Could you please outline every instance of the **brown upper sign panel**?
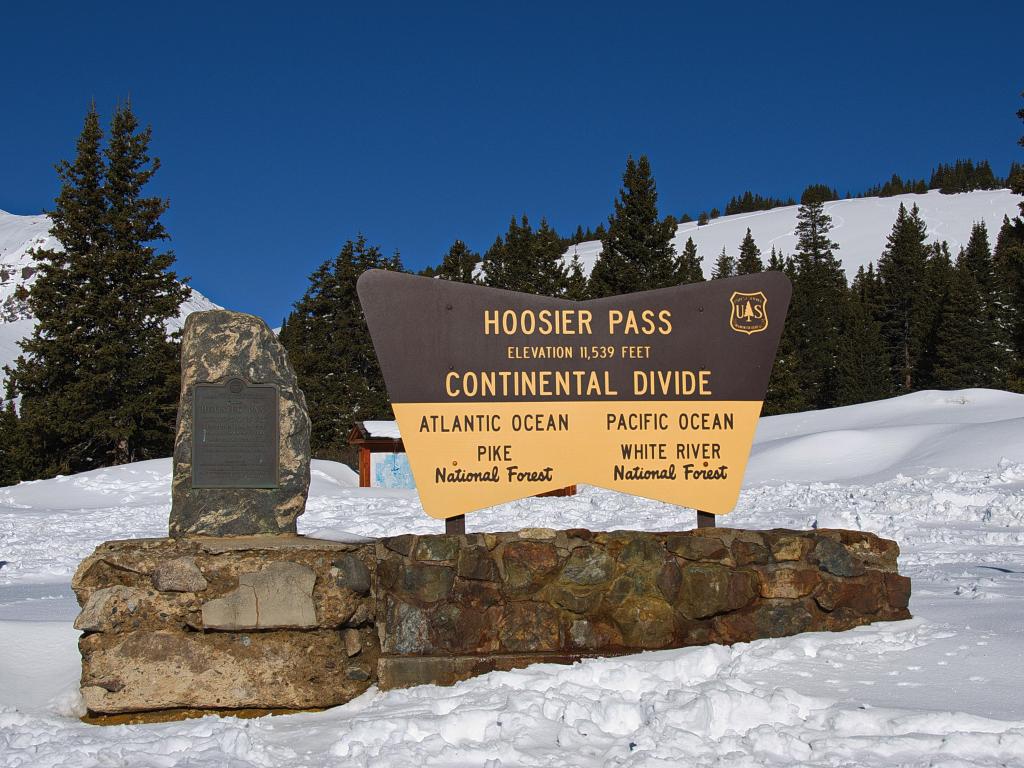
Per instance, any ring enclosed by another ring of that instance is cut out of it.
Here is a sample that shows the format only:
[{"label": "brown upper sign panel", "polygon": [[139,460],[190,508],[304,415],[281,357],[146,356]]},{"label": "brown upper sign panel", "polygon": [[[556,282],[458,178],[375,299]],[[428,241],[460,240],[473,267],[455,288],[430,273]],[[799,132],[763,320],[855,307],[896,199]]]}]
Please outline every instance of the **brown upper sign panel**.
[{"label": "brown upper sign panel", "polygon": [[434,517],[447,517],[582,481],[718,513],[728,512],[735,504],[791,294],[790,281],[781,273],[771,272],[583,302],[575,302],[372,269],[359,279],[358,291],[425,510]]}]

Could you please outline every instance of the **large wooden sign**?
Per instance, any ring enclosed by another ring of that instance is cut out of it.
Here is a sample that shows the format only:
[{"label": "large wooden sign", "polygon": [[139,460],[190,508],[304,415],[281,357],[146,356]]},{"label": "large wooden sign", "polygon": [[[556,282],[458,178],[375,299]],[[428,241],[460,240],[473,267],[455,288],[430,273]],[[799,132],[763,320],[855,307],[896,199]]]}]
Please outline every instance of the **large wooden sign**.
[{"label": "large wooden sign", "polygon": [[583,302],[568,301],[373,269],[360,277],[357,288],[423,506],[430,516],[442,519],[581,482],[721,514],[732,510],[738,496],[791,293],[790,281],[780,272],[770,272]]}]

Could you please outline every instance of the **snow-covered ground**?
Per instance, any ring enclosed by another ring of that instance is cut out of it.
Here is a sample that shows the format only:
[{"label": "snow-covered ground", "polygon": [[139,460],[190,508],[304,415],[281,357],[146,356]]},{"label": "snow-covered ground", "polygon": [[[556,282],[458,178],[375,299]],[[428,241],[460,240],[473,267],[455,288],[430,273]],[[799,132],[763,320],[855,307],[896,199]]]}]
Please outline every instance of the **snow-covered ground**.
[{"label": "snow-covered ground", "polygon": [[[900,568],[913,579],[912,620],[735,645],[683,649],[486,675],[449,688],[426,687],[383,693],[373,689],[348,705],[321,713],[249,720],[213,718],[147,726],[90,727],[76,720],[78,659],[72,620],[77,610],[68,582],[77,562],[103,539],[164,535],[169,505],[169,459],[0,489],[0,586],[0,765],[9,766],[408,766],[892,766],[1024,766],[1024,396],[988,390],[926,392],[871,404],[762,419],[738,509],[718,523],[738,527],[845,527],[874,531],[901,543]],[[315,461],[309,509],[299,522],[303,534],[338,536],[441,531],[442,524],[423,515],[414,492],[359,489],[354,472],[338,464]],[[524,500],[474,514],[468,519],[469,530],[506,530],[532,526],[673,530],[693,527],[693,512],[588,486],[575,497]]]},{"label": "snow-covered ground", "polygon": [[[901,203],[909,209],[916,203],[926,224],[930,242],[946,240],[954,256],[968,241],[973,223],[985,221],[993,247],[1004,216],[1014,217],[1020,214],[1019,204],[1024,198],[1004,189],[944,195],[936,190],[923,194],[910,194],[884,198],[875,197],[839,200],[825,203],[825,210],[832,218],[831,238],[841,246],[837,252],[850,279],[859,267],[877,261],[883,250]],[[702,258],[705,276],[710,277],[715,260],[723,247],[735,257],[748,226],[766,262],[772,246],[791,256],[797,243],[795,234],[797,206],[786,206],[770,210],[719,217],[700,227],[694,222],[679,224],[674,242],[677,252],[681,252],[688,238],[692,237]],[[579,254],[585,273],[589,273],[601,250],[600,241],[588,241],[568,249],[566,257],[570,259],[574,250]]]}]

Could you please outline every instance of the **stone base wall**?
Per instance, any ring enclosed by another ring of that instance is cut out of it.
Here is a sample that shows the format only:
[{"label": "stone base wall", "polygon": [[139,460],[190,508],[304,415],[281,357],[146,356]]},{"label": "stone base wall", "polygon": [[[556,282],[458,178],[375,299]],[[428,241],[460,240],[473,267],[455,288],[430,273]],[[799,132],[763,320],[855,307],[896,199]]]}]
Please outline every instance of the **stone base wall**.
[{"label": "stone base wall", "polygon": [[375,683],[384,689],[426,683],[447,684],[492,670],[708,643],[729,643],[822,630],[838,631],[874,621],[909,618],[910,581],[897,573],[898,545],[870,534],[850,531],[746,531],[716,528],[673,533],[563,531],[532,529],[511,533],[393,537],[366,544],[343,544],[291,536],[160,539],[108,542],[82,563],[72,583],[83,609],[76,622],[83,661],[82,692],[91,715],[171,711],[273,711],[323,708],[344,703]]},{"label": "stone base wall", "polygon": [[375,569],[374,546],[355,546],[289,536],[161,539],[118,541],[103,544],[81,564],[71,584],[83,608],[74,625],[83,632],[79,645],[83,660],[82,693],[89,713],[104,715],[185,708],[224,711],[246,709],[312,709],[339,705],[360,694],[376,680],[379,650],[371,576]]}]

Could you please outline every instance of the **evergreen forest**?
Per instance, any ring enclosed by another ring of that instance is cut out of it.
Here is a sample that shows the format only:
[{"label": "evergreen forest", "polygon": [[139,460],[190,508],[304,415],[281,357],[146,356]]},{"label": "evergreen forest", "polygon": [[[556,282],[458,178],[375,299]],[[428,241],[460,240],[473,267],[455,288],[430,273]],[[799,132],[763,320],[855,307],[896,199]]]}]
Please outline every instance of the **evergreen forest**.
[{"label": "evergreen forest", "polygon": [[[930,235],[916,205],[901,203],[884,248],[848,282],[825,203],[840,198],[836,188],[823,183],[808,184],[798,201],[743,191],[723,205],[725,216],[799,204],[794,252],[762,251],[750,229],[732,251],[701,255],[691,237],[677,249],[676,227],[691,216],[659,213],[657,187],[648,156],[629,157],[607,221],[562,237],[545,218],[533,222],[520,213],[481,255],[457,238],[437,264],[420,271],[425,276],[577,300],[584,300],[704,280],[704,258],[714,279],[780,269],[793,281],[793,298],[762,413],[768,415],[841,406],[929,389],[988,387],[1024,391],[1024,209],[993,232],[975,222],[966,245],[956,253]],[[6,398],[0,413],[0,485],[171,454],[178,392],[178,339],[165,329],[189,294],[188,283],[173,272],[174,253],[160,247],[169,236],[160,220],[169,203],[144,191],[161,164],[149,154],[150,129],[140,127],[129,102],[116,107],[105,135],[95,106],[88,111],[73,159],[56,165],[62,188],[49,215],[63,250],[35,251],[40,276],[26,299],[38,323],[14,364],[5,370]],[[310,275],[308,288],[282,323],[280,334],[309,403],[315,457],[350,460],[347,437],[355,421],[393,417],[354,287],[366,269],[404,270],[399,253],[387,255],[359,233]],[[896,176],[856,195],[889,196],[938,190],[945,194],[1007,187],[1024,195],[1024,168],[1014,162],[1005,178],[996,177],[988,161],[959,160],[936,165],[927,180]],[[602,250],[588,276],[578,256],[564,257],[569,245],[599,239]],[[723,215],[717,207],[699,213],[698,226]]]}]

